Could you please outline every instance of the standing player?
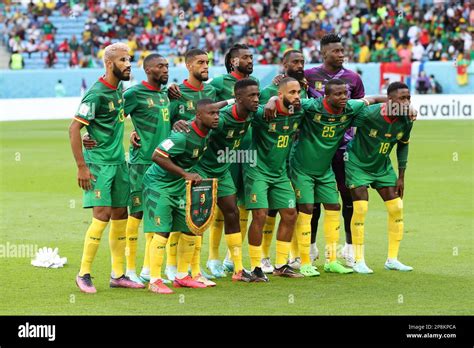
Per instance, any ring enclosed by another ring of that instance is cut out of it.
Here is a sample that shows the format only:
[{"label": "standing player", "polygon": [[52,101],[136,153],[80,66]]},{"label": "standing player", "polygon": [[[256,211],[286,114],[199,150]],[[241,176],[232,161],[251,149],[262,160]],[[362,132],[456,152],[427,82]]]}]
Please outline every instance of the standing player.
[{"label": "standing player", "polygon": [[134,282],[149,281],[149,253],[148,249],[152,235],[146,233],[146,240],[144,264],[141,274],[142,280],[137,276],[135,272],[138,231],[143,215],[143,207],[142,188],[143,176],[152,163],[152,155],[155,149],[169,134],[171,129],[170,122],[170,102],[168,98],[166,87],[168,80],[168,61],[159,54],[150,54],[144,59],[143,67],[147,76],[147,80],[128,89],[124,94],[125,102],[124,106],[126,115],[130,115],[140,141],[138,148],[130,145],[130,155],[129,163],[131,191],[131,201],[127,226],[127,270],[126,275]]},{"label": "standing player", "polygon": [[199,161],[207,147],[209,129],[218,127],[219,117],[219,108],[209,99],[202,99],[196,105],[196,117],[191,124],[190,132],[172,132],[169,137],[158,146],[152,157],[154,163],[147,171],[143,179],[144,211],[144,232],[154,234],[150,246],[150,265],[151,271],[149,289],[154,293],[168,294],[173,292],[163,282],[161,278],[161,268],[169,234],[173,231],[181,232],[177,248],[177,271],[173,283],[173,287],[181,287],[202,288],[207,287],[203,279],[195,280],[188,275],[188,270],[194,254],[196,236],[190,232],[185,220],[185,211],[186,193],[185,180],[191,180],[197,182],[202,180],[198,174],[186,171]]},{"label": "standing player", "polygon": [[259,281],[269,281],[260,266],[262,253],[261,247],[262,239],[262,233],[269,208],[280,212],[281,219],[278,229],[276,248],[276,262],[273,275],[295,278],[304,277],[287,264],[287,260],[297,215],[295,193],[292,187],[287,171],[287,159],[292,145],[293,139],[304,114],[301,109],[300,94],[300,84],[295,78],[285,77],[279,84],[276,105],[276,117],[269,122],[265,121],[261,114],[257,114],[252,120],[252,140],[249,150],[255,152],[257,158],[256,165],[244,165],[245,203],[246,208],[252,211],[252,220],[249,230],[249,249],[252,271]]},{"label": "standing player", "polygon": [[[218,76],[211,81],[211,85],[215,88],[217,100],[226,100],[234,98],[234,87],[237,81],[247,78],[253,79],[258,83],[257,79],[251,75],[253,71],[253,55],[248,46],[241,44],[235,44],[230,48],[225,57],[225,66],[228,73]],[[219,258],[219,249],[224,223],[222,212],[218,210],[215,220],[210,229],[209,250],[209,259],[207,265],[210,271],[215,275],[220,275],[225,270],[233,273],[234,269],[229,250],[224,261],[224,268]],[[247,230],[248,216],[248,212],[243,206],[243,186],[242,167],[240,163],[231,164],[231,174],[237,189],[237,195],[239,208],[240,230],[244,241]],[[242,141],[240,149],[244,150],[248,149],[251,137],[251,128]]]},{"label": "standing player", "polygon": [[[317,98],[323,98],[326,83],[332,79],[340,79],[346,83],[349,99],[360,99],[364,97],[365,93],[362,81],[357,73],[343,67],[345,56],[344,48],[338,35],[330,33],[324,36],[321,40],[321,51],[324,63],[320,66],[305,70],[304,75],[308,82],[308,92],[310,97]],[[344,160],[344,154],[347,142],[353,137],[353,130],[349,129],[346,133],[333,159],[332,164],[336,179],[338,189],[342,199],[342,213],[344,220],[346,243],[343,249],[343,255],[348,266],[352,266],[354,261],[354,254],[351,242],[351,234],[350,223],[353,211],[352,201],[350,193],[348,189],[345,185]],[[315,204],[311,226],[311,260],[317,259],[319,253],[316,246],[316,238],[318,223],[321,211],[319,204]]]},{"label": "standing player", "polygon": [[[348,160],[346,164],[346,183],[350,189],[354,205],[354,212],[351,223],[356,262],[353,268],[355,272],[365,274],[374,273],[367,266],[364,259],[364,228],[365,219],[368,209],[368,186],[375,188],[384,201],[388,211],[388,257],[384,267],[389,270],[412,271],[412,267],[402,264],[397,258],[404,227],[403,218],[403,206],[404,180],[408,154],[408,144],[413,124],[408,117],[408,111],[410,103],[410,95],[409,88],[405,83],[395,82],[389,85],[387,91],[388,103],[370,106],[367,111],[367,116],[360,122],[356,121],[357,131],[355,136],[348,146]],[[391,164],[390,152],[397,143],[397,154],[399,173],[398,179]]]},{"label": "standing player", "polygon": [[[78,167],[78,184],[84,191],[84,197],[83,204],[84,208],[92,208],[93,219],[86,234],[80,270],[76,278],[76,283],[82,292],[89,293],[97,293],[91,279],[91,267],[97,251],[103,232],[111,219],[111,225],[109,236],[109,241],[112,257],[112,270],[110,282],[110,287],[143,288],[143,284],[135,283],[125,276],[123,270],[125,258],[127,211],[130,190],[128,171],[122,142],[125,116],[123,106],[122,90],[120,81],[129,80],[131,69],[128,47],[122,43],[117,43],[106,47],[104,54],[105,76],[100,78],[86,93],[69,129],[70,139],[73,154]],[[80,130],[86,125],[88,133],[98,142],[98,146],[90,150],[82,150]]]},{"label": "standing player", "polygon": [[[260,99],[260,104],[266,104],[270,98],[278,95],[278,83],[285,77],[291,77],[297,80],[300,85],[300,99],[307,98],[307,82],[304,76],[304,56],[300,51],[291,49],[285,52],[282,59],[283,71],[283,75],[279,75],[274,79],[273,83],[268,86],[261,92]],[[273,232],[276,218],[277,210],[269,210],[262,233],[262,253],[261,268],[264,273],[273,273],[274,268],[273,267],[270,258],[270,249],[273,236]],[[295,238],[292,245],[292,254],[297,256],[297,243]]]}]

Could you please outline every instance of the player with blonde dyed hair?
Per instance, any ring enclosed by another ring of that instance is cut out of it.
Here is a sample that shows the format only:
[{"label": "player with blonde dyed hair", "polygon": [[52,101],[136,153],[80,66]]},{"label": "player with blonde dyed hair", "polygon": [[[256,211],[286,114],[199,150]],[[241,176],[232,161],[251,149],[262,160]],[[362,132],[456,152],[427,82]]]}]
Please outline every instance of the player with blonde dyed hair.
[{"label": "player with blonde dyed hair", "polygon": [[[144,288],[144,284],[137,284],[124,275],[124,269],[126,241],[127,209],[129,198],[129,175],[122,143],[125,117],[121,81],[130,79],[131,69],[130,58],[127,45],[120,43],[115,43],[106,48],[104,54],[105,75],[100,78],[85,94],[69,128],[70,139],[72,150],[78,169],[78,185],[84,190],[83,201],[84,208],[92,208],[93,220],[86,233],[80,270],[76,278],[76,283],[81,291],[87,293],[95,293],[96,289],[91,280],[91,267],[101,240],[102,234],[110,220],[109,245],[111,250],[112,268],[110,283],[110,287],[139,288]],[[82,148],[81,129],[85,126],[91,137],[97,141],[97,146],[92,149]]]}]

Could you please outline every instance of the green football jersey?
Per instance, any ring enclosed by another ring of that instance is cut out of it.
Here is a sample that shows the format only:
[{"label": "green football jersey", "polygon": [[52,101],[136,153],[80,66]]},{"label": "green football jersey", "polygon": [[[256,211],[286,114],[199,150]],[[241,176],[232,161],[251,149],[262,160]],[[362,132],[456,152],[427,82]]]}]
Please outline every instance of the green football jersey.
[{"label": "green football jersey", "polygon": [[[276,85],[272,83],[262,90],[260,94],[260,101],[259,99],[260,104],[266,104],[270,98],[274,96],[278,96],[278,85]],[[300,95],[301,99],[306,98],[308,98],[308,95],[306,89],[302,88],[301,87]]]},{"label": "green football jersey", "polygon": [[[211,130],[208,150],[204,154],[201,160],[196,166],[201,168],[212,177],[218,178],[224,174],[229,168],[231,163],[237,163],[240,153],[238,151],[242,144],[242,141],[250,125],[253,115],[251,114],[246,118],[240,118],[237,113],[236,104],[227,106],[220,110],[219,115],[219,123],[218,128]],[[258,110],[262,113],[264,109]]]},{"label": "green football jersey", "polygon": [[296,111],[291,115],[282,111],[277,101],[277,113],[276,118],[268,122],[264,118],[263,106],[260,110],[263,111],[255,115],[252,121],[252,141],[250,147],[250,151],[256,152],[256,165],[246,165],[246,172],[250,177],[263,176],[274,179],[278,179],[283,176],[287,176],[287,160],[293,143],[294,135],[302,121],[305,113],[303,109]]},{"label": "green football jersey", "polygon": [[120,82],[116,88],[108,83],[102,76],[98,81],[94,83],[84,96],[74,118],[78,121],[86,125],[86,128],[91,137],[96,140],[97,146],[92,149],[83,149],[84,155],[84,160],[88,163],[113,165],[117,164],[121,164],[125,162],[125,157],[123,145],[124,123],[125,118],[122,94],[122,86]]},{"label": "green football jersey", "polygon": [[368,107],[366,117],[355,122],[357,129],[354,139],[350,142],[347,148],[348,156],[348,160],[369,173],[377,173],[385,171],[388,165],[391,164],[390,158],[390,154],[394,146],[397,142],[408,143],[413,124],[408,117],[398,117],[394,119],[390,119],[386,114],[386,104],[376,104]]},{"label": "green football jersey", "polygon": [[[216,90],[216,101],[228,100],[234,98],[234,86],[237,81],[243,79],[239,75],[234,72],[229,73],[231,74],[224,74],[217,77],[213,79],[210,83]],[[249,78],[259,82],[258,79],[250,75]]]},{"label": "green football jersey", "polygon": [[213,86],[204,82],[201,87],[198,89],[189,84],[187,80],[184,80],[179,86],[182,95],[179,99],[171,100],[171,110],[170,108],[172,124],[173,123],[179,120],[190,120],[195,117],[196,109],[197,102],[202,99],[208,98],[216,101],[216,92]]},{"label": "green football jersey", "polygon": [[[186,170],[195,165],[201,158],[204,152],[207,148],[208,140],[208,134],[203,133],[196,125],[195,122],[192,122],[189,133],[172,131],[168,138],[162,141],[156,149],[157,152],[163,156],[170,158],[174,164]],[[145,180],[152,180],[161,190],[173,195],[179,195],[184,193],[185,185],[184,179],[180,176],[175,175],[162,168],[154,162],[147,171]]]},{"label": "green football jersey", "polygon": [[327,103],[326,99],[321,98],[317,99],[302,99],[302,105],[305,115],[300,128],[299,139],[294,143],[295,148],[291,155],[290,164],[291,167],[299,168],[305,172],[312,175],[322,175],[329,169],[336,151],[339,147],[345,132],[351,125],[355,117],[364,117],[364,112],[366,109],[365,103],[360,100],[349,100],[345,108],[341,114],[336,114]]},{"label": "green football jersey", "polygon": [[124,92],[124,109],[126,115],[130,115],[136,131],[141,139],[140,143],[142,147],[134,148],[131,144],[129,149],[130,155],[129,162],[133,164],[152,164],[152,155],[157,146],[169,135],[171,129],[170,122],[170,114],[169,110],[170,104],[168,97],[166,88],[160,89],[156,89],[145,81],[141,83],[131,87]]}]

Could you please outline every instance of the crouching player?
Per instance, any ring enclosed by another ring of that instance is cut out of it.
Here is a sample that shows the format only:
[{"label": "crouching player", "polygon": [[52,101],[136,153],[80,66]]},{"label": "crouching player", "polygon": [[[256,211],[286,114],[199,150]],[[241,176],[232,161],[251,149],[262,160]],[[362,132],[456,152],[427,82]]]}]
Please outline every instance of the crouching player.
[{"label": "crouching player", "polygon": [[191,233],[186,223],[185,214],[186,193],[185,180],[191,180],[199,183],[202,179],[197,173],[190,173],[186,171],[199,161],[207,147],[209,129],[217,127],[219,119],[219,108],[209,99],[202,99],[197,104],[196,118],[192,122],[190,132],[186,133],[174,132],[158,146],[152,157],[154,163],[147,171],[143,179],[144,217],[144,233],[153,233],[153,238],[150,244],[150,281],[149,288],[153,293],[168,294],[174,292],[163,283],[161,276],[161,270],[168,237],[173,230],[182,232],[177,248],[177,273],[173,283],[173,287],[182,287],[201,288],[216,285],[201,276],[194,279],[187,273],[194,253],[196,236]]},{"label": "crouching player", "polygon": [[[366,264],[364,260],[364,223],[368,208],[368,186],[375,188],[384,201],[388,212],[388,257],[384,268],[389,270],[412,271],[412,267],[402,264],[398,259],[399,246],[403,236],[403,205],[404,179],[408,154],[408,144],[413,124],[409,117],[410,95],[408,86],[400,82],[395,82],[389,85],[387,92],[388,102],[384,104],[378,104],[368,107],[366,116],[359,119],[356,123],[360,120],[355,137],[348,146],[346,168],[346,185],[350,188],[354,206],[354,211],[351,222],[352,238],[354,246],[356,263],[352,269],[358,273],[367,274],[374,273]],[[391,164],[390,152],[397,143],[397,154],[399,173],[398,179]]]}]

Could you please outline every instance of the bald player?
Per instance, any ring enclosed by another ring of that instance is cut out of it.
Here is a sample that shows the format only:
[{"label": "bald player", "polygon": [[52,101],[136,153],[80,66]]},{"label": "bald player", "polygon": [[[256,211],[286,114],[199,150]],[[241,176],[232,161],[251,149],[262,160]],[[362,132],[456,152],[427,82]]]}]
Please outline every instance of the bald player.
[{"label": "bald player", "polygon": [[[105,49],[104,56],[105,75],[100,78],[85,94],[69,128],[69,133],[72,151],[78,168],[78,185],[84,190],[83,199],[83,208],[92,208],[93,220],[86,233],[80,270],[76,278],[76,283],[81,291],[87,293],[97,293],[91,279],[91,269],[102,235],[110,220],[109,244],[111,252],[112,269],[109,287],[144,288],[143,284],[135,283],[125,276],[124,269],[126,240],[127,210],[130,189],[128,169],[126,164],[123,143],[124,122],[125,116],[123,105],[122,88],[121,81],[130,79],[131,67],[128,46],[122,43],[117,43],[109,46]],[[97,141],[98,146],[90,150],[82,148],[81,130],[84,126],[93,139]]]}]

